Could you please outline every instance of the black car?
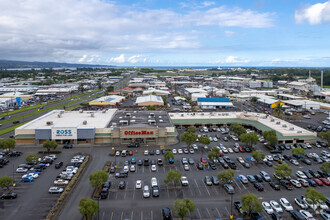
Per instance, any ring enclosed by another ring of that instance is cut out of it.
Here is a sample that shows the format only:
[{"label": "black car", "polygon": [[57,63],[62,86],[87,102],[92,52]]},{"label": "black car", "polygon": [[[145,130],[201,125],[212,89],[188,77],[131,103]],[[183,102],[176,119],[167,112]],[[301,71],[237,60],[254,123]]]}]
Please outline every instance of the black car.
[{"label": "black car", "polygon": [[130,148],[136,148],[140,146],[139,143],[130,143],[130,145],[129,143],[127,147]]},{"label": "black car", "polygon": [[235,162],[232,161],[228,163],[228,165],[230,168],[231,169],[236,170],[237,166],[236,166]]},{"label": "black car", "polygon": [[153,188],[152,186],[152,193],[153,197],[159,197],[159,190],[158,186],[154,186]]},{"label": "black car", "polygon": [[317,172],[310,169],[311,170],[308,170],[311,175],[316,178],[320,178],[322,176],[320,176],[318,172],[317,174]]},{"label": "black car", "polygon": [[110,189],[111,185],[111,181],[107,181],[103,184],[103,188],[105,188]]},{"label": "black car", "polygon": [[273,220],[283,220],[283,217],[277,212],[273,212],[271,216]]},{"label": "black car", "polygon": [[266,161],[265,164],[270,167],[274,166],[273,165],[271,161]]},{"label": "black car", "polygon": [[245,215],[247,214],[246,211],[245,212],[242,208],[242,205],[240,201],[236,201],[238,202],[234,202],[234,205],[237,210],[240,214]]},{"label": "black car", "polygon": [[159,158],[157,161],[158,166],[163,166],[163,162],[162,159]]},{"label": "black car", "polygon": [[212,176],[211,179],[213,184],[215,185],[219,185],[219,180],[216,176]]},{"label": "black car", "polygon": [[1,195],[0,199],[4,200],[5,199],[13,199],[17,198],[17,193],[13,192],[9,192],[11,193],[6,193]]},{"label": "black car", "polygon": [[196,166],[199,170],[203,170],[204,167],[203,166],[200,162],[196,164]]},{"label": "black car", "polygon": [[143,164],[142,160],[138,160],[137,164],[139,165],[137,166],[142,166]]},{"label": "black car", "polygon": [[152,155],[154,155],[154,150],[150,150],[149,154]]},{"label": "black car", "polygon": [[255,175],[254,174],[254,178],[259,182],[263,182],[263,180],[261,176],[262,175],[257,175],[259,174]]},{"label": "black car", "polygon": [[126,182],[123,180],[119,182],[119,189],[125,189],[126,185]]},{"label": "black car", "polygon": [[280,180],[280,184],[283,186],[288,190],[293,190],[293,187],[291,183],[287,180]]},{"label": "black car", "polygon": [[62,147],[65,149],[71,149],[72,148],[72,144],[67,144]]},{"label": "black car", "polygon": [[172,220],[173,218],[171,212],[172,211],[168,208],[163,208],[162,210],[162,214],[163,220]]},{"label": "black car", "polygon": [[144,160],[144,166],[149,166],[149,159],[147,158],[145,159]]},{"label": "black car", "polygon": [[55,168],[58,169],[62,167],[63,166],[63,162],[58,162],[55,164]]},{"label": "black car", "polygon": [[209,162],[210,167],[214,170],[216,169],[216,166],[214,162],[212,161]]},{"label": "black car", "polygon": [[22,153],[23,152],[13,151],[8,154],[10,157],[17,157],[21,155]]},{"label": "black car", "polygon": [[313,176],[307,171],[302,171],[307,177],[309,179],[313,178]]},{"label": "black car", "polygon": [[0,164],[3,165],[5,165],[9,163],[9,160],[5,158],[1,158],[0,160]]},{"label": "black car", "polygon": [[279,189],[280,191],[280,187],[277,183],[273,182],[269,182],[269,184],[273,189],[278,191]]},{"label": "black car", "polygon": [[261,183],[258,182],[254,182],[253,184],[255,188],[259,191],[263,191],[264,189]]},{"label": "black car", "polygon": [[248,147],[244,147],[245,152],[251,152],[251,149]]},{"label": "black car", "polygon": [[107,198],[109,193],[109,189],[107,188],[103,188],[100,194],[100,198],[102,199],[106,199]]},{"label": "black car", "polygon": [[291,211],[290,212],[290,213],[293,218],[293,219],[298,220],[305,220],[304,215],[303,217],[301,213],[300,215],[300,212],[293,210]]},{"label": "black car", "polygon": [[116,169],[115,166],[111,166],[109,172],[111,173],[115,173]]},{"label": "black car", "polygon": [[128,177],[128,172],[126,171],[120,171],[120,172],[115,174],[115,178],[124,178]]}]

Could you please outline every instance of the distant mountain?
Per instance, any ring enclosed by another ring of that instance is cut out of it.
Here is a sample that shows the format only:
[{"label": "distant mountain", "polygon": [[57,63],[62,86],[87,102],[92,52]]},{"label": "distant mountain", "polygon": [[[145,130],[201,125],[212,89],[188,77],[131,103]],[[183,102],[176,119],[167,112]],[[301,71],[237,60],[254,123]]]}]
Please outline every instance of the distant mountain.
[{"label": "distant mountain", "polygon": [[108,65],[104,65],[86,64],[77,64],[67,63],[47,62],[42,62],[34,61],[36,62],[20,61],[0,60],[0,69],[4,69],[33,68],[89,68],[105,68],[114,67],[116,66]]}]

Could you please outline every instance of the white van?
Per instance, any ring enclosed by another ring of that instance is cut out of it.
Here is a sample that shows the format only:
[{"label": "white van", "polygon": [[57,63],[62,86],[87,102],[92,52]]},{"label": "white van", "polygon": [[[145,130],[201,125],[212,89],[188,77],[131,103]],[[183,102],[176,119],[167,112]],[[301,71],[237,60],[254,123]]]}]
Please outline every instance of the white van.
[{"label": "white van", "polygon": [[126,157],[127,155],[127,151],[125,150],[123,150],[121,154],[122,157]]},{"label": "white van", "polygon": [[146,198],[150,197],[150,192],[148,184],[147,186],[146,184],[143,188],[143,197]]}]

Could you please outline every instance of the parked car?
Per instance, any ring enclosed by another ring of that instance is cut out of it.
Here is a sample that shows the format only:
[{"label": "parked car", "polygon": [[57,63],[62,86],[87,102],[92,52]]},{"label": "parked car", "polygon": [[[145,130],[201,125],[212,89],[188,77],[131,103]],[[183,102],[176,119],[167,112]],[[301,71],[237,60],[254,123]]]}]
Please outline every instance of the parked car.
[{"label": "parked car", "polygon": [[59,187],[50,187],[49,190],[50,195],[51,194],[58,193],[62,193],[63,192],[63,188]]},{"label": "parked car", "polygon": [[0,199],[2,200],[7,199],[16,199],[17,197],[17,193],[15,192],[8,192],[10,193],[5,193],[1,195]]}]

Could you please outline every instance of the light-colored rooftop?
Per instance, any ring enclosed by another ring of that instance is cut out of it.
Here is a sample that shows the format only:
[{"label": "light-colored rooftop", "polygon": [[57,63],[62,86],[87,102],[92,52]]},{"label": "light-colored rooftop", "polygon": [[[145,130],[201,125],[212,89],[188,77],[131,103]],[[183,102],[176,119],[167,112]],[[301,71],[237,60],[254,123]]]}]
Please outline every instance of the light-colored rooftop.
[{"label": "light-colored rooftop", "polygon": [[190,93],[207,93],[204,89],[198,88],[185,88],[186,91]]},{"label": "light-colored rooftop", "polygon": [[317,102],[305,99],[306,100],[284,100],[283,102],[288,104],[300,106],[298,105],[315,105],[319,106],[320,104],[321,103]]},{"label": "light-colored rooftop", "polygon": [[231,102],[198,102],[198,105],[203,106],[229,106],[227,107],[232,106],[233,108],[233,103]]},{"label": "light-colored rooftop", "polygon": [[[105,112],[101,111],[86,111],[82,112],[76,111],[72,111],[54,110],[16,129],[49,129],[53,127],[66,127],[89,128],[106,128],[115,113],[118,109],[109,109]],[[52,125],[47,125],[47,122],[52,122]],[[82,122],[87,121],[85,125]],[[65,112],[62,115],[61,112]],[[60,117],[57,116],[60,115]]]},{"label": "light-colored rooftop", "polygon": [[163,99],[159,96],[149,95],[150,96],[145,96],[139,97],[137,98],[136,103],[151,102],[159,102],[163,103]]},{"label": "light-colored rooftop", "polygon": [[267,116],[266,114],[249,112],[201,112],[199,113],[169,113],[169,115],[174,124],[180,123],[180,120],[189,120],[193,121],[195,120],[199,120],[204,123],[213,123],[217,120],[222,120],[228,123],[238,123],[241,121],[250,122],[255,125],[259,122],[263,126],[259,126],[261,130],[269,130],[273,129],[278,133],[281,139],[287,137],[315,136],[316,138],[316,133],[307,130],[298,126],[292,124],[288,122],[272,116]]},{"label": "light-colored rooftop", "polygon": [[286,97],[292,99],[303,99],[303,97],[291,95],[289,94],[279,94],[279,96]]}]

